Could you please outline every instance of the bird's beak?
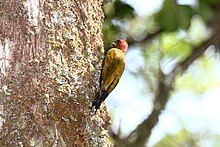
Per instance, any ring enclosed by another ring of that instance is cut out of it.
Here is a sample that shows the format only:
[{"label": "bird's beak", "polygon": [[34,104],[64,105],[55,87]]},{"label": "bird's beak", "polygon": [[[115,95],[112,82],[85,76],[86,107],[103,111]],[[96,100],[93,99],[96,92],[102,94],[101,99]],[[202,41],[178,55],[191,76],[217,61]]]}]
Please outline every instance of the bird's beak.
[{"label": "bird's beak", "polygon": [[116,47],[116,41],[112,43],[111,44],[112,47]]}]

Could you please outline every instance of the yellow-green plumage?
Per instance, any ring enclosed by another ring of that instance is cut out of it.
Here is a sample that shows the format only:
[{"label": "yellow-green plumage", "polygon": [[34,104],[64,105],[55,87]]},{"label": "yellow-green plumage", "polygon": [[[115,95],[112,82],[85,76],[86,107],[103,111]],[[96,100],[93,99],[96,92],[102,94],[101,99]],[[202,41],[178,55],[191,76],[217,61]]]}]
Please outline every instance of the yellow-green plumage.
[{"label": "yellow-green plumage", "polygon": [[95,99],[92,104],[92,107],[95,106],[96,110],[99,109],[99,108],[101,104],[107,97],[110,92],[115,88],[119,81],[121,77],[125,67],[125,61],[124,52],[121,50],[117,48],[111,48],[107,53],[104,60],[100,78],[100,88],[99,92],[97,92]]},{"label": "yellow-green plumage", "polygon": [[124,52],[116,48],[113,48],[108,51],[104,61],[104,65],[103,67],[100,82],[101,80],[101,87],[109,93],[113,90],[118,83],[120,79],[125,67],[125,63]]}]

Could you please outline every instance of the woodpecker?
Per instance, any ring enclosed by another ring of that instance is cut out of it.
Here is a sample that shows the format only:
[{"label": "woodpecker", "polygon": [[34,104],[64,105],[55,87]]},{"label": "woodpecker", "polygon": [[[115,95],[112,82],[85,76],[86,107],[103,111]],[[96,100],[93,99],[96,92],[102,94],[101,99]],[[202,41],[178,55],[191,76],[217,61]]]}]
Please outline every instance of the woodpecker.
[{"label": "woodpecker", "polygon": [[96,94],[94,100],[93,100],[91,108],[95,107],[96,111],[100,108],[101,104],[108,96],[116,86],[118,83],[121,77],[125,67],[125,57],[124,55],[128,48],[128,44],[125,40],[119,39],[111,44],[111,49],[108,50],[105,57],[103,61],[101,73],[99,83],[99,90]]}]

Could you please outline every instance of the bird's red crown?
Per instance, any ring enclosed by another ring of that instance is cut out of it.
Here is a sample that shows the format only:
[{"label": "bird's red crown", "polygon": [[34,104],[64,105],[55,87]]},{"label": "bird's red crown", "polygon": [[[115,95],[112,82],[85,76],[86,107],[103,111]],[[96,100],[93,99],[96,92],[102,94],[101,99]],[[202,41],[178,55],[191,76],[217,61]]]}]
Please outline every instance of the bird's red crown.
[{"label": "bird's red crown", "polygon": [[123,51],[124,52],[126,52],[128,48],[128,43],[124,40],[120,39],[112,43],[112,47],[118,48],[119,49]]}]

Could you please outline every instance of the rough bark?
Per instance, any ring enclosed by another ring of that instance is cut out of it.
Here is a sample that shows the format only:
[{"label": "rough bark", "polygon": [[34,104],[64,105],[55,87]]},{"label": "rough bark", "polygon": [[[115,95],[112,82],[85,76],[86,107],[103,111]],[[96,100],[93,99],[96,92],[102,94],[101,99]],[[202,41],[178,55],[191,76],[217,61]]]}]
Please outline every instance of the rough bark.
[{"label": "rough bark", "polygon": [[96,115],[92,115],[89,109],[90,101],[94,96],[96,87],[98,86],[98,76],[103,53],[103,46],[101,28],[104,15],[101,8],[102,4],[102,0],[40,0],[32,1],[28,0],[22,1],[8,0],[0,2],[0,84],[1,88],[0,93],[0,146],[112,146],[107,139],[108,137],[106,130],[110,123],[110,117],[105,107]]}]

